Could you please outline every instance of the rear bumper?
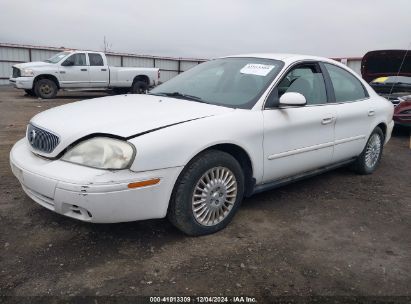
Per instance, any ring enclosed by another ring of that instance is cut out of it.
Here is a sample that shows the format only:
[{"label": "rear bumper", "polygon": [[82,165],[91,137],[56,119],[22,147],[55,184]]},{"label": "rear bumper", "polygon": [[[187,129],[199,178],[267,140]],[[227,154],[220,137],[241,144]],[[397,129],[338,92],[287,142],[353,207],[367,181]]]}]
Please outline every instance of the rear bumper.
[{"label": "rear bumper", "polygon": [[32,89],[33,87],[33,85],[34,77],[20,77],[16,78],[10,78],[9,80],[12,85],[16,88],[23,89]]},{"label": "rear bumper", "polygon": [[[95,169],[77,165],[58,160],[52,161],[41,158],[33,154],[27,147],[24,139],[16,143],[10,153],[10,160],[12,171],[19,181],[27,195],[43,207],[60,214],[83,221],[99,223],[110,223],[131,221],[165,217],[169,201],[174,184],[182,168],[180,167],[141,172],[135,172],[128,170],[111,171]],[[154,185],[130,189],[128,184],[151,179],[160,178],[160,182]]]}]

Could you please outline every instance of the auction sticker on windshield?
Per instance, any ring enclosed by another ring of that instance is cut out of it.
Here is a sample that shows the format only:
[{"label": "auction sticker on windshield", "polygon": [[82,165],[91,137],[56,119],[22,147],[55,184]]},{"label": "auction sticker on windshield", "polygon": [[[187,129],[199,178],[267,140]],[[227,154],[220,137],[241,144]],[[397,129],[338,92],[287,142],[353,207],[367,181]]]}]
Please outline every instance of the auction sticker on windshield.
[{"label": "auction sticker on windshield", "polygon": [[249,74],[261,76],[265,76],[275,67],[274,65],[254,64],[246,64],[240,71],[240,73],[245,74]]}]

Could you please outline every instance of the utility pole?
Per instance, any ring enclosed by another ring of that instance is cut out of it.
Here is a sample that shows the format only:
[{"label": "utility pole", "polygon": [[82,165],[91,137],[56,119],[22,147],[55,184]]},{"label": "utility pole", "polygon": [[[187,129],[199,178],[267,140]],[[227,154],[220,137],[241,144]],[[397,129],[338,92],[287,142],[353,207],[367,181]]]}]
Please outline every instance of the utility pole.
[{"label": "utility pole", "polygon": [[112,46],[112,44],[110,44],[107,40],[105,34],[104,37],[103,41],[104,45],[103,47],[104,53],[106,53],[110,51]]}]

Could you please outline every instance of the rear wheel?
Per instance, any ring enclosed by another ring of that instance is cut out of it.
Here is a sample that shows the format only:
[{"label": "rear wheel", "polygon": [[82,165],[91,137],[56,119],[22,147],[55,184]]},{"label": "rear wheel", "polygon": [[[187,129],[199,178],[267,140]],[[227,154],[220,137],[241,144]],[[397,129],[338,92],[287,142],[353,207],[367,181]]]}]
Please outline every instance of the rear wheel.
[{"label": "rear wheel", "polygon": [[47,79],[39,79],[35,84],[34,89],[36,96],[45,99],[50,99],[55,97],[57,93],[58,89],[57,85],[56,84],[53,80]]},{"label": "rear wheel", "polygon": [[370,174],[375,171],[380,161],[382,155],[384,142],[384,136],[382,130],[378,127],[376,127],[370,136],[364,149],[354,164],[355,170],[360,174]]},{"label": "rear wheel", "polygon": [[244,175],[241,167],[237,160],[227,153],[215,150],[210,150],[200,155],[187,165],[177,181],[170,203],[168,214],[169,220],[180,230],[189,235],[195,236],[209,234],[216,232],[227,226],[232,219],[239,207],[243,198],[244,188]]},{"label": "rear wheel", "polygon": [[133,94],[145,94],[148,90],[148,86],[146,82],[139,80],[135,80],[137,81],[134,81],[130,91]]},{"label": "rear wheel", "polygon": [[30,89],[25,89],[27,90],[23,90],[25,91],[27,95],[32,96],[36,96],[34,90]]}]

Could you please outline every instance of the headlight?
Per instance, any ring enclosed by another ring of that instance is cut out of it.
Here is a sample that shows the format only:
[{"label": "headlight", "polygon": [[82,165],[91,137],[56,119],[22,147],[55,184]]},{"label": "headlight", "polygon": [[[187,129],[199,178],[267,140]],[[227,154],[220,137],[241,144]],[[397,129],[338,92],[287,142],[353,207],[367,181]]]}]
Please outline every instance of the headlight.
[{"label": "headlight", "polygon": [[29,69],[21,69],[21,76],[25,77],[29,77],[34,76],[34,74],[33,70]]},{"label": "headlight", "polygon": [[130,143],[121,140],[104,137],[96,137],[82,142],[78,144],[65,153],[62,160],[86,166],[102,169],[123,169],[128,167],[131,163],[135,154],[135,148]]}]

